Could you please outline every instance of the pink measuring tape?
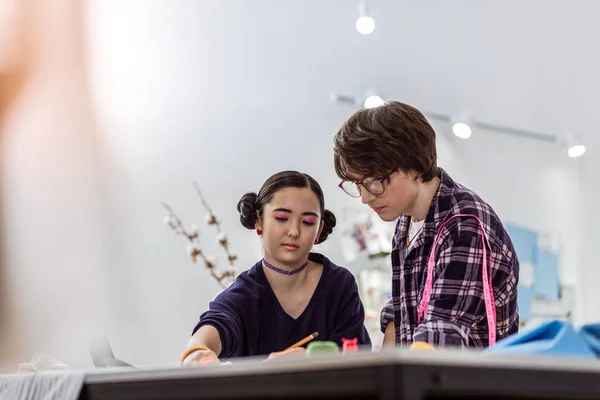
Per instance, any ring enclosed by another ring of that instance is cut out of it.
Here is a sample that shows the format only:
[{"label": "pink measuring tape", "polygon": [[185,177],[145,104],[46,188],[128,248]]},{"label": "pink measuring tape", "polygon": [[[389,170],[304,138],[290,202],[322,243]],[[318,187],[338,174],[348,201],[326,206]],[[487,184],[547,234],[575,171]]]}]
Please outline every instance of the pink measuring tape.
[{"label": "pink measuring tape", "polygon": [[435,264],[435,251],[443,229],[452,219],[460,217],[473,217],[478,221],[480,230],[483,236],[482,244],[483,258],[482,274],[483,278],[483,292],[488,323],[489,335],[489,346],[495,345],[496,339],[496,311],[493,294],[493,289],[491,280],[491,276],[488,276],[488,253],[487,246],[490,246],[489,259],[489,265],[492,265],[492,259],[491,246],[484,229],[483,223],[477,216],[469,214],[457,214],[447,220],[441,225],[432,247],[430,255],[428,260],[426,282],[418,313],[418,323],[420,323],[422,317],[427,310],[432,291],[433,281],[433,271]]}]

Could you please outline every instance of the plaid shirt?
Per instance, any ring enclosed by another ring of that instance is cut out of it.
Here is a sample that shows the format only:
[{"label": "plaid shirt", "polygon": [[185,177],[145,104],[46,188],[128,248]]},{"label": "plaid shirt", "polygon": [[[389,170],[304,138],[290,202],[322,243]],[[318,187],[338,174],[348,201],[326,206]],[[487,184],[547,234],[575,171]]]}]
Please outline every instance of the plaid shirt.
[{"label": "plaid shirt", "polygon": [[426,279],[427,263],[433,242],[441,224],[455,214],[473,214],[482,221],[492,249],[491,275],[497,318],[497,341],[518,331],[519,321],[517,302],[517,288],[519,272],[519,262],[511,240],[494,210],[475,193],[454,182],[446,172],[439,167],[440,186],[432,201],[421,232],[407,253],[407,237],[411,217],[403,215],[398,219],[393,240],[392,261],[392,296],[383,309],[381,315],[381,328],[384,333],[388,322],[395,321],[395,336],[397,345],[409,345],[416,341],[423,341],[439,347],[450,346],[483,348],[488,346],[488,326],[483,295],[482,270],[482,237],[477,220],[473,218],[455,218],[447,224],[442,233],[436,249],[432,292],[428,307],[419,325],[417,321],[417,314]]}]

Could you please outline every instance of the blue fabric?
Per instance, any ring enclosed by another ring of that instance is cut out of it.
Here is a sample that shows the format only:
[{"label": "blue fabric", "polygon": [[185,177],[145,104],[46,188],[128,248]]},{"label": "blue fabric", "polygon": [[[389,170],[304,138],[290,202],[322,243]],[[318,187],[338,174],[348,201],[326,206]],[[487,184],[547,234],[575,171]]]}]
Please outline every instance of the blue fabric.
[{"label": "blue fabric", "polygon": [[529,267],[533,267],[534,280],[532,285],[526,284],[525,280],[521,279],[518,285],[518,297],[517,302],[518,304],[520,321],[525,322],[531,320],[532,307],[538,276],[538,252],[539,248],[538,243],[539,236],[538,233],[511,223],[506,223],[506,230],[512,241],[520,263],[520,270],[522,271]]},{"label": "blue fabric", "polygon": [[535,274],[534,291],[537,296],[553,301],[558,301],[560,297],[559,256],[540,247],[538,250],[538,261],[535,270]]},{"label": "blue fabric", "polygon": [[590,348],[596,355],[596,356],[600,357],[600,322],[595,324],[591,324],[585,325],[580,329],[580,334],[587,343]]},{"label": "blue fabric", "polygon": [[535,328],[521,332],[500,341],[485,351],[488,353],[504,353],[534,355],[572,356],[587,357],[596,357],[600,352],[600,325],[591,325],[584,330],[578,332],[569,322],[557,320],[552,320]]}]

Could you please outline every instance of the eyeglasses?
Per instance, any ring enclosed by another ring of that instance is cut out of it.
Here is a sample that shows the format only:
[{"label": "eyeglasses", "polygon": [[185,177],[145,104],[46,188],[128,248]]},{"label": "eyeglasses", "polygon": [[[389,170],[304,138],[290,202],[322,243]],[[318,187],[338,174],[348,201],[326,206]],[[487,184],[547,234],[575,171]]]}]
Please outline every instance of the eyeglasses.
[{"label": "eyeglasses", "polygon": [[388,175],[385,177],[380,179],[376,178],[366,178],[361,181],[357,182],[351,181],[343,181],[338,185],[345,193],[354,198],[358,198],[361,197],[361,186],[365,188],[368,192],[374,195],[379,195],[383,194],[385,190],[384,181],[388,179],[390,175]]}]

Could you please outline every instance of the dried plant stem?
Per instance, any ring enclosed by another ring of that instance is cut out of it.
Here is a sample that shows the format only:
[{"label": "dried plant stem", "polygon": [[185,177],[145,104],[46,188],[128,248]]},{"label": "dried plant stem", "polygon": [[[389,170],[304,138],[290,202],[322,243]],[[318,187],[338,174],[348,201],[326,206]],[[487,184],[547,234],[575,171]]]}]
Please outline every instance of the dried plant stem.
[{"label": "dried plant stem", "polygon": [[[215,225],[218,235],[221,235],[222,231],[220,222],[206,201],[198,185],[195,181],[193,184],[202,204],[205,208],[209,214],[209,218],[213,218],[211,225]],[[220,245],[224,248],[228,260],[231,266],[234,266],[237,256],[231,253],[229,249],[229,243],[226,237],[224,237],[223,240],[219,240]]]},{"label": "dried plant stem", "polygon": [[[188,232],[183,225],[181,220],[168,204],[163,202],[162,204],[169,213],[169,226],[179,235],[185,236],[192,244],[199,245],[198,232]],[[229,274],[223,274],[219,276],[215,271],[215,266],[206,256],[199,246],[195,246],[192,256],[193,261],[195,262],[198,255],[202,259],[209,270],[211,275],[215,278],[220,286],[224,289],[227,287],[223,282],[225,277],[229,276]]]},{"label": "dried plant stem", "polygon": [[220,234],[221,232],[220,222],[216,218],[216,216],[213,211],[207,203],[200,189],[198,184],[194,181],[193,185],[199,197],[202,204],[208,212],[210,216],[215,216],[215,220],[214,225],[216,225],[217,233]]}]

